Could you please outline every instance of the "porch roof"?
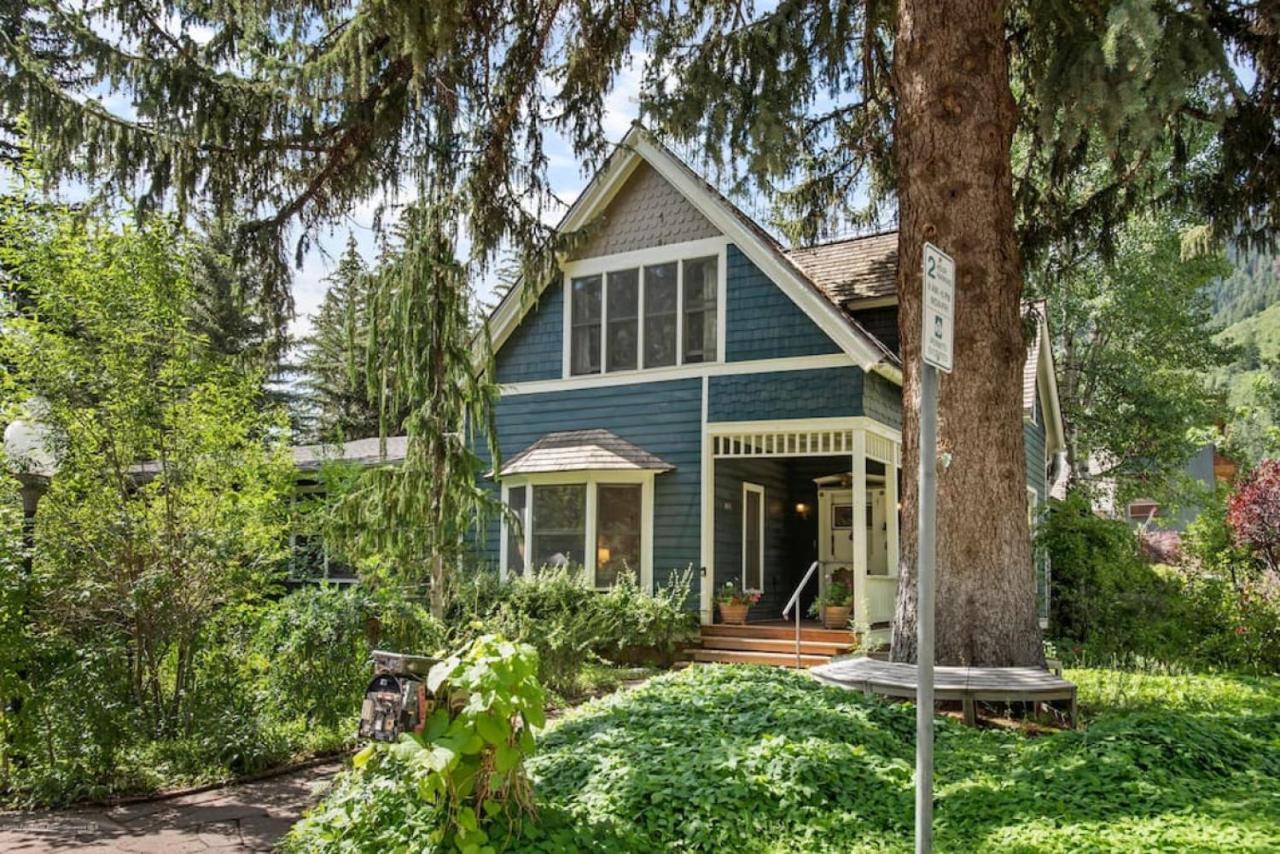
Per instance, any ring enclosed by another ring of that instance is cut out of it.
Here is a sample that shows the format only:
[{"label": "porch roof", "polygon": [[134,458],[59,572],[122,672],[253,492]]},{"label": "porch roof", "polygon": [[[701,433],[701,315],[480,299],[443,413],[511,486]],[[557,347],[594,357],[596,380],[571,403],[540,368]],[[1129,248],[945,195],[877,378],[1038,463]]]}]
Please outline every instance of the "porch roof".
[{"label": "porch roof", "polygon": [[589,429],[549,433],[507,460],[498,473],[502,478],[513,475],[571,471],[621,470],[666,472],[676,468],[653,454],[604,429]]}]

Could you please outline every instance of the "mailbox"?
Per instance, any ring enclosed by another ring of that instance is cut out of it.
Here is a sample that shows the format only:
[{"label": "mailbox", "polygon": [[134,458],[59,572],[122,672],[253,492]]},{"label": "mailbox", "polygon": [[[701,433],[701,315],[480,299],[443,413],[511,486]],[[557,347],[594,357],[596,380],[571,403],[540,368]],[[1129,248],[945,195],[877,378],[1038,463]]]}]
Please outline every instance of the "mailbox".
[{"label": "mailbox", "polygon": [[359,733],[360,737],[387,742],[397,741],[402,733],[421,731],[434,704],[427,696],[425,679],[436,659],[375,650],[372,655],[374,675],[367,689],[361,710]]}]

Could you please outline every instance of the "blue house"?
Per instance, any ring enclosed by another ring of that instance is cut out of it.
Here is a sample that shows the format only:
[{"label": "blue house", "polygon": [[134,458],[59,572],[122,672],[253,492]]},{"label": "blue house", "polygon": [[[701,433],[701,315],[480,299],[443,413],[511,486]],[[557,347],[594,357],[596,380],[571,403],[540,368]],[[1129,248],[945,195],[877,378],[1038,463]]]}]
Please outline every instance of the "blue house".
[{"label": "blue house", "polygon": [[[572,231],[594,224],[584,245],[562,262],[563,277],[534,294],[513,288],[489,320],[501,393],[496,415],[502,460],[490,480],[520,523],[494,522],[482,546],[505,578],[558,562],[581,565],[592,585],[607,589],[626,566],[649,588],[665,583],[673,570],[695,568],[697,606],[704,624],[714,621],[713,591],[730,580],[762,596],[751,614],[775,619],[811,563],[822,561],[821,585],[839,568],[852,574],[856,594],[855,621],[866,626],[885,626],[893,613],[899,550],[898,496],[901,485],[901,367],[898,352],[895,232],[787,250],[639,126],[635,126],[567,214],[561,227]],[[1026,367],[1024,386],[1028,511],[1044,500],[1064,436],[1043,312]]]}]

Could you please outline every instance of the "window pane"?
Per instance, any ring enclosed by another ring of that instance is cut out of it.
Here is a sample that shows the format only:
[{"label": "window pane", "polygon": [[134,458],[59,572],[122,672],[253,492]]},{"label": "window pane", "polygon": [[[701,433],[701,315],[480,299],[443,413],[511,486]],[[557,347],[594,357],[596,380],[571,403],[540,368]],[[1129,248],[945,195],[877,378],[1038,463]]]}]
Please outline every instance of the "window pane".
[{"label": "window pane", "polygon": [[527,488],[523,486],[509,488],[508,497],[508,507],[515,518],[507,520],[507,561],[506,570],[509,576],[522,575],[525,567],[525,535],[524,528],[527,518]]},{"label": "window pane", "polygon": [[644,367],[668,366],[676,364],[677,273],[676,263],[649,266],[644,269],[645,329],[645,348]]},{"label": "window pane", "polygon": [[690,363],[715,360],[717,356],[717,293],[718,289],[717,258],[712,257],[685,261],[683,278],[684,298],[684,363]]},{"label": "window pane", "polygon": [[575,375],[600,372],[601,328],[601,276],[597,275],[572,280],[571,325],[571,373]]},{"label": "window pane", "polygon": [[744,501],[745,512],[743,545],[744,549],[744,588],[748,590],[762,590],[761,546],[763,534],[761,527],[762,495],[758,492],[749,490],[745,492]]},{"label": "window pane", "polygon": [[583,565],[584,561],[585,543],[585,484],[533,487],[532,521],[531,525],[532,565],[536,568],[547,566]]},{"label": "window pane", "polygon": [[637,269],[608,273],[607,300],[608,334],[607,343],[607,371],[635,369],[638,365],[638,304],[639,274]]},{"label": "window pane", "polygon": [[597,487],[597,561],[595,586],[599,588],[611,587],[616,583],[619,572],[629,569],[638,579],[640,572],[641,511],[641,485],[601,485]]}]

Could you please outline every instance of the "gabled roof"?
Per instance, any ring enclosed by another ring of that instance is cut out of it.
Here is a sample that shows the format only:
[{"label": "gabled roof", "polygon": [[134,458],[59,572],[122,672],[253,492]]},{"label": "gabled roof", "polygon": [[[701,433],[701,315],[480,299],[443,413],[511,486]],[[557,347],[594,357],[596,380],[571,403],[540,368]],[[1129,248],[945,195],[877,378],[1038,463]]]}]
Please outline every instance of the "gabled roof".
[{"label": "gabled roof", "polygon": [[663,472],[673,470],[675,466],[603,428],[549,433],[508,459],[499,472],[501,477],[524,474],[575,471],[648,471]]},{"label": "gabled roof", "polygon": [[896,295],[896,280],[898,235],[896,230],[884,233],[845,239],[789,250],[786,254],[833,302],[842,305],[852,300],[878,298]]},{"label": "gabled roof", "polygon": [[[561,232],[581,229],[602,212],[640,162],[646,162],[683,195],[708,220],[797,304],[830,338],[864,370],[879,372],[900,384],[901,372],[896,354],[869,333],[825,293],[786,253],[776,240],[662,144],[648,131],[636,122],[616,148],[610,158],[575,201],[557,227]],[[509,291],[489,318],[492,345],[497,350],[517,325],[533,300],[518,287]]]}]

